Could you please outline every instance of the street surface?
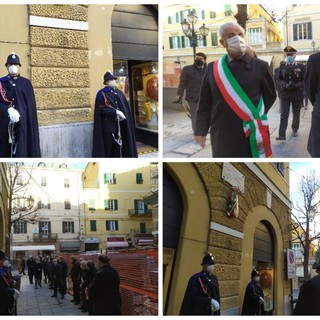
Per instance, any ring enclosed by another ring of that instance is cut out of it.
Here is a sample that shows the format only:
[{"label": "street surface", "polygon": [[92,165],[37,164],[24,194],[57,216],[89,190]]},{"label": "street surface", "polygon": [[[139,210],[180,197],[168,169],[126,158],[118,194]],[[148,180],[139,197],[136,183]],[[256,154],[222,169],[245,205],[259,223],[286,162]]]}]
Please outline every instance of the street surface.
[{"label": "street surface", "polygon": [[[191,127],[191,120],[177,103],[176,110],[164,107],[163,116],[163,158],[211,158],[210,134],[207,137],[206,145],[203,149],[195,142]],[[300,123],[300,128],[297,137],[292,137],[291,134],[292,111],[290,115],[286,135],[287,140],[283,141],[277,141],[278,132],[280,121],[280,104],[278,99],[277,99],[268,114],[271,142],[273,153],[273,158],[310,158],[307,148],[307,144],[311,123],[311,117],[312,107],[310,103],[307,110],[301,108]]]}]

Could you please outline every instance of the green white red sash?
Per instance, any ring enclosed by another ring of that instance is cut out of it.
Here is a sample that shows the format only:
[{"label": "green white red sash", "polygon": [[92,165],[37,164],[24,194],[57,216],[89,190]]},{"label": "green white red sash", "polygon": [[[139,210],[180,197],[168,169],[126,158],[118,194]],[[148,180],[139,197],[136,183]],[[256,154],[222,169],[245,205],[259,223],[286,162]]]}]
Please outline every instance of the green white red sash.
[{"label": "green white red sash", "polygon": [[252,156],[256,158],[272,157],[272,153],[269,135],[269,127],[262,96],[261,96],[257,107],[255,106],[247,95],[240,86],[238,82],[231,73],[226,62],[227,54],[213,64],[213,71],[216,82],[225,100],[232,109],[243,121],[243,127],[245,136],[250,138],[249,139]]}]

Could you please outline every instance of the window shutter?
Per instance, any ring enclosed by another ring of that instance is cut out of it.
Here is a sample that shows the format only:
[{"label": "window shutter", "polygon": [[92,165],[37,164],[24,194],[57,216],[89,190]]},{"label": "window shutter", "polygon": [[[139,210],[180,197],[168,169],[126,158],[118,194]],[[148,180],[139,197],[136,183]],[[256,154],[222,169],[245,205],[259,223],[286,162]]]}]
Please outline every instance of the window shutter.
[{"label": "window shutter", "polygon": [[113,184],[116,184],[116,174],[113,174]]},{"label": "window shutter", "polygon": [[170,15],[168,18],[168,24],[172,24],[172,17]]},{"label": "window shutter", "polygon": [[207,45],[207,38],[206,36],[203,40],[203,46],[206,47]]},{"label": "window shutter", "polygon": [[205,12],[203,9],[201,12],[201,17],[203,21],[205,18]]},{"label": "window shutter", "polygon": [[48,225],[48,234],[51,234],[51,223],[49,220]]},{"label": "window shutter", "polygon": [[180,22],[179,21],[179,12],[176,12],[176,23]]},{"label": "window shutter", "polygon": [[181,48],[181,44],[180,37],[177,37],[178,47],[179,48]]},{"label": "window shutter", "polygon": [[71,233],[74,233],[74,222],[71,222]]},{"label": "window shutter", "polygon": [[[298,40],[298,30],[297,29],[298,25],[296,24],[294,24],[293,27],[293,40],[296,41]],[[288,38],[287,41],[289,40]]]},{"label": "window shutter", "polygon": [[307,31],[308,33],[307,37],[308,39],[312,39],[312,22],[308,22],[307,25]]},{"label": "window shutter", "polygon": [[180,20],[179,18],[178,22],[182,22],[184,20],[183,15],[183,11],[180,11]]},{"label": "window shutter", "polygon": [[114,209],[117,210],[118,210],[118,201],[116,198],[114,201]]},{"label": "window shutter", "polygon": [[119,221],[115,220],[115,229],[118,230],[118,222]]},{"label": "window shutter", "polygon": [[104,174],[104,184],[107,184],[107,174]]},{"label": "window shutter", "polygon": [[183,48],[185,48],[185,36],[181,36],[182,49]]},{"label": "window shutter", "polygon": [[169,37],[169,48],[172,49],[173,49],[173,38],[171,37]]}]

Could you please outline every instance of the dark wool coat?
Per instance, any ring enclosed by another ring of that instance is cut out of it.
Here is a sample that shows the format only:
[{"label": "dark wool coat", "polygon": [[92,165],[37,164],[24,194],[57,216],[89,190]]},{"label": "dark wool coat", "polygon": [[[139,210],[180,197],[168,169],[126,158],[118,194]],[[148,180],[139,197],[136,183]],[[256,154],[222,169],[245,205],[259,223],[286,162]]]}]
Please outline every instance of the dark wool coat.
[{"label": "dark wool coat", "polygon": [[260,297],[264,298],[263,290],[258,282],[254,280],[251,280],[247,286],[246,288],[245,295],[242,308],[242,315],[261,315],[264,313],[263,304],[260,304]]},{"label": "dark wool coat", "polygon": [[184,90],[186,94],[184,98],[188,101],[198,102],[200,94],[200,90],[203,78],[204,77],[207,65],[205,64],[203,68],[199,68],[196,64],[192,64],[194,65],[185,66],[182,70],[181,72],[179,85],[177,91],[177,95],[184,96]]},{"label": "dark wool coat", "polygon": [[[14,77],[11,84],[9,75],[0,79],[2,87],[5,92],[5,97],[10,101],[14,98],[15,109],[20,113],[20,121],[14,125],[15,135],[15,139],[18,143],[15,156],[14,157],[21,157],[25,158],[30,157],[41,157],[40,151],[39,134],[35,97],[31,81],[20,76]],[[0,96],[0,157],[11,157],[11,146],[8,142],[9,137],[8,132],[9,117],[8,116],[8,103],[3,98],[1,93]]]},{"label": "dark wool coat", "polygon": [[308,151],[312,157],[320,157],[320,72],[319,68],[320,60],[320,51],[310,56],[308,61],[306,73],[305,78],[305,92],[313,107],[312,115],[311,126],[308,142]]},{"label": "dark wool coat", "polygon": [[[118,126],[116,109],[118,109],[124,113],[126,119],[120,122],[122,141],[122,157],[126,158],[137,157],[137,150],[136,145],[135,130],[129,106],[126,98],[122,91],[115,88],[106,87],[97,92],[95,104],[93,139],[93,144],[92,157],[119,157],[119,145],[113,140],[112,133],[116,138],[118,135]],[[104,139],[105,140],[114,145],[111,149],[107,149]],[[111,107],[106,106],[102,93],[103,91]]]},{"label": "dark wool coat", "polygon": [[12,299],[14,292],[15,292],[13,288],[11,288],[12,283],[12,279],[9,273],[7,268],[3,267],[0,267],[0,315],[9,315],[9,311],[8,309],[11,303],[12,303]]},{"label": "dark wool coat", "polygon": [[320,275],[317,275],[304,283],[300,289],[298,300],[293,311],[293,315],[320,315],[320,305],[319,301],[320,293]]},{"label": "dark wool coat", "polygon": [[[212,315],[211,304],[211,299],[215,299],[220,303],[220,296],[218,280],[215,275],[209,275],[202,271],[193,275],[190,279],[188,283],[187,287],[180,311],[180,315]],[[214,312],[214,315],[220,315],[220,310]]]},{"label": "dark wool coat", "polygon": [[109,265],[105,265],[97,272],[89,289],[89,293],[92,298],[93,306],[93,315],[121,315],[121,307],[120,284],[120,279],[117,271]]},{"label": "dark wool coat", "polygon": [[[213,73],[213,61],[208,66],[202,85],[196,118],[195,136],[206,136],[210,128],[212,152],[212,157],[252,157],[249,140],[245,135],[242,124],[243,120],[238,117],[224,99],[216,83]],[[247,95],[251,100],[256,107],[262,94],[265,106],[266,114],[273,104],[276,98],[275,84],[268,63],[256,58],[252,58],[250,55],[246,54],[239,59],[232,60],[229,64],[229,69]]]}]

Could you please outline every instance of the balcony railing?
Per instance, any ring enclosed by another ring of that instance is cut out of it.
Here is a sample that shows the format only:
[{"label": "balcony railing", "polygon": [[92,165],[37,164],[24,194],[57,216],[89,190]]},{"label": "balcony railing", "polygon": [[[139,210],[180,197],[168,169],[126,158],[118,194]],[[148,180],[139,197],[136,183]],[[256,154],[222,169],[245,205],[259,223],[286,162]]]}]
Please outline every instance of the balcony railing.
[{"label": "balcony railing", "polygon": [[36,241],[54,241],[58,239],[58,234],[56,233],[42,234],[36,233],[34,234],[33,235],[33,240]]},{"label": "balcony railing", "polygon": [[129,209],[128,212],[129,216],[151,216],[153,212],[153,210],[151,209],[146,209],[148,210],[142,209]]}]

